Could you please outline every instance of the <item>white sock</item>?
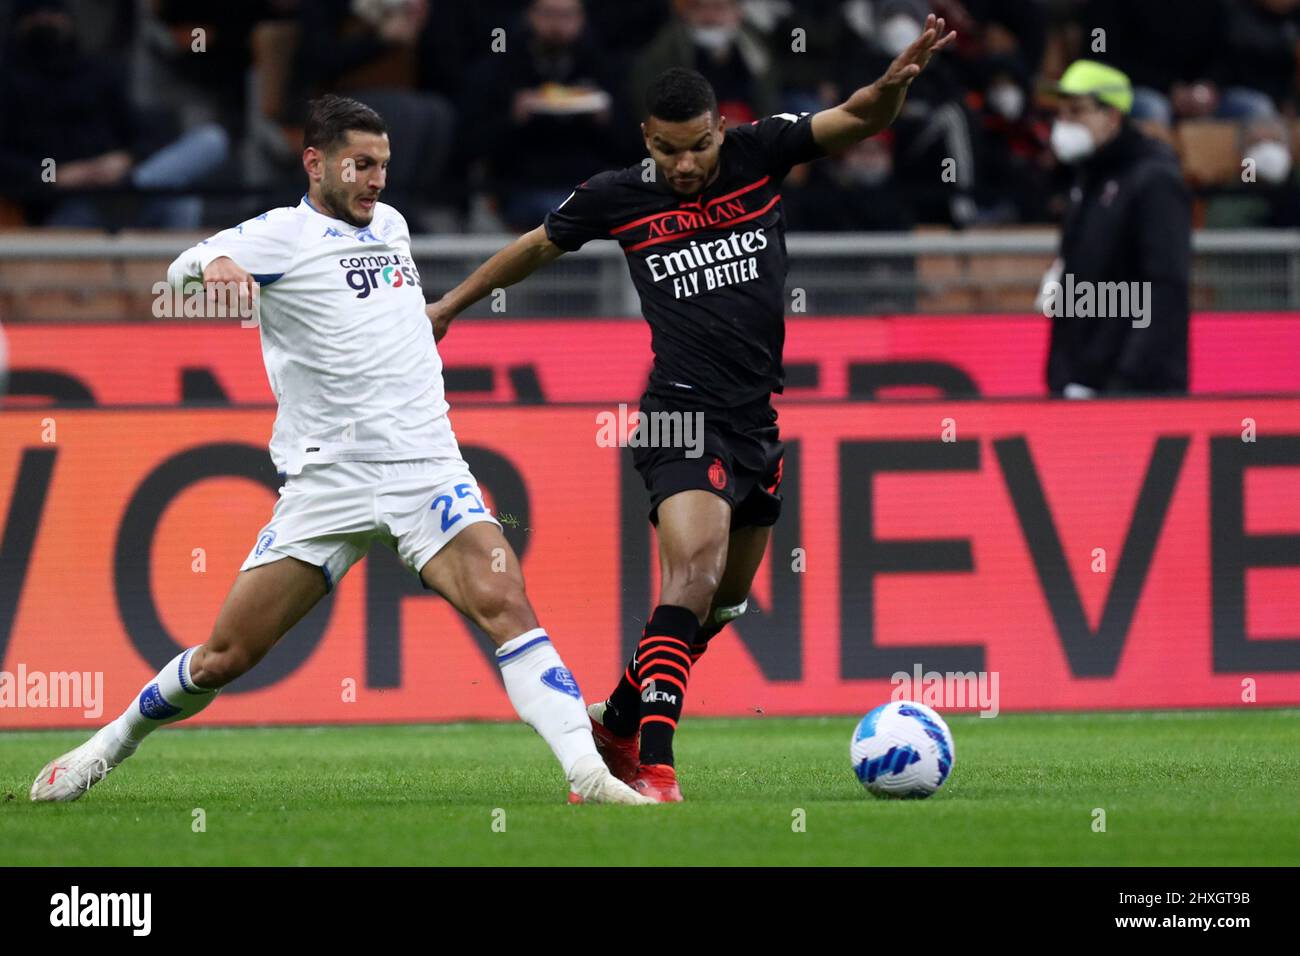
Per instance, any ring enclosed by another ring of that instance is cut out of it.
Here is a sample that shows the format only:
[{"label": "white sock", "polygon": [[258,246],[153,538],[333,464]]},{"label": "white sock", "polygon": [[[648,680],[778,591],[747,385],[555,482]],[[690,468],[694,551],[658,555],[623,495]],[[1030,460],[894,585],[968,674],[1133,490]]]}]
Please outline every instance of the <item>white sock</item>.
[{"label": "white sock", "polygon": [[203,689],[194,684],[189,665],[195,648],[189,648],[168,663],[140,692],[124,712],[110,724],[119,745],[119,760],[129,756],[146,736],[161,726],[191,717],[203,710],[219,694],[219,689]]},{"label": "white sock", "polygon": [[544,630],[539,626],[499,646],[496,655],[508,696],[522,720],[534,728],[551,748],[569,780],[573,782],[575,765],[585,757],[598,756],[591,734],[589,717],[580,690],[570,671],[566,668]]}]

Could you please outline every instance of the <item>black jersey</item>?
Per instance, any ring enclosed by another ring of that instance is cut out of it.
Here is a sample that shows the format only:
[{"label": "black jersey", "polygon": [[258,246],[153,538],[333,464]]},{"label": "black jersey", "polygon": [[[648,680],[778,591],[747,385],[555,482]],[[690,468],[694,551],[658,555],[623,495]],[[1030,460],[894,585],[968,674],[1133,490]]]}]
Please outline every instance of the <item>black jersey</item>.
[{"label": "black jersey", "polygon": [[647,391],[681,405],[725,408],[759,400],[783,389],[784,293],[787,265],[780,185],[792,166],[826,155],[813,139],[810,114],[780,114],[727,130],[720,152],[718,176],[692,202],[675,195],[650,164],[603,172],[584,182],[544,220],[547,237],[562,249],[572,252],[591,239],[616,239],[622,246],[652,334],[654,364]]}]

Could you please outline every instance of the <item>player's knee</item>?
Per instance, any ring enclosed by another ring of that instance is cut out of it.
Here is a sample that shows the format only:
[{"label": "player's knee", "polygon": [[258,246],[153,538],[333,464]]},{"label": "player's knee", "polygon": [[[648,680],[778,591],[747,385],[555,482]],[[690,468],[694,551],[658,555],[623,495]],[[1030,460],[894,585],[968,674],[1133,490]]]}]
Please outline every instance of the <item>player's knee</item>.
[{"label": "player's knee", "polygon": [[208,645],[203,655],[196,655],[191,661],[190,668],[191,678],[200,688],[211,689],[223,687],[248,671],[256,664],[256,658],[246,650],[232,644],[217,651]]},{"label": "player's knee", "polygon": [[478,576],[468,582],[463,592],[467,606],[466,610],[477,625],[490,634],[508,639],[535,626],[535,620],[521,580],[516,575],[503,573],[491,575]]},{"label": "player's knee", "polygon": [[667,569],[662,588],[665,602],[688,607],[701,616],[707,611],[720,584],[722,569],[717,562],[709,560],[697,560]]}]

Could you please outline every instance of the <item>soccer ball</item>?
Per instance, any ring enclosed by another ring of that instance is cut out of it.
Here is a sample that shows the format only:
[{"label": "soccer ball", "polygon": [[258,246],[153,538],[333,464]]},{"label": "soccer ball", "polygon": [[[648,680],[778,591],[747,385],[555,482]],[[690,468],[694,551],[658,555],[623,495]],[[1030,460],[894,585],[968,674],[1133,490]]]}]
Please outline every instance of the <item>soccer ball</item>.
[{"label": "soccer ball", "polygon": [[939,714],[928,706],[910,701],[894,701],[872,709],[857,725],[850,744],[851,763],[857,778],[868,791],[877,796],[901,798],[923,798],[932,795],[944,782],[952,769],[955,751],[951,732]]}]

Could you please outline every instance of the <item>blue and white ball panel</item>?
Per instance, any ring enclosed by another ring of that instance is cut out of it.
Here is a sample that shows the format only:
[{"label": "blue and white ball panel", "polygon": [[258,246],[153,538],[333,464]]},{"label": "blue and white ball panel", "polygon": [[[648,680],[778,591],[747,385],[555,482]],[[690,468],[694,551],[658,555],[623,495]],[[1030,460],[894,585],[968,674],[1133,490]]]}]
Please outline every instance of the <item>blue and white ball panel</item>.
[{"label": "blue and white ball panel", "polygon": [[939,714],[927,706],[909,701],[895,701],[876,708],[863,717],[854,732],[850,746],[852,766],[859,780],[868,791],[881,796],[906,797],[926,797],[937,791],[951,772],[955,753],[951,732]]}]

